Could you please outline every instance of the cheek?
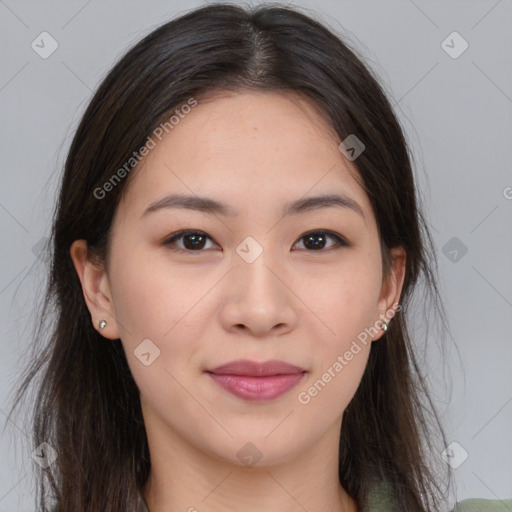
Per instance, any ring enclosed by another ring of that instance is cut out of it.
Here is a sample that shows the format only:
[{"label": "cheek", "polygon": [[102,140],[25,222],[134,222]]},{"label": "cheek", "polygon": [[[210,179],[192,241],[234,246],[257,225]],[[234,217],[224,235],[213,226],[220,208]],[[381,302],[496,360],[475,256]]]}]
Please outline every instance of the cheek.
[{"label": "cheek", "polygon": [[172,336],[174,330],[187,322],[187,315],[208,289],[208,279],[198,279],[197,271],[190,272],[177,265],[170,264],[160,252],[135,250],[124,258],[120,258],[112,272],[112,281],[116,299],[115,307],[116,311],[116,317],[122,324],[125,336],[130,337],[134,335],[148,337],[153,336],[158,339],[162,340]]},{"label": "cheek", "polygon": [[348,403],[357,389],[365,369],[370,351],[372,338],[375,334],[375,323],[378,319],[377,308],[381,285],[380,266],[374,257],[368,259],[366,264],[359,260],[341,267],[328,278],[317,279],[308,286],[307,300],[311,309],[319,320],[315,321],[318,331],[311,330],[311,337],[314,341],[309,350],[312,356],[312,373],[302,387],[303,401],[299,395],[298,401],[303,405],[316,403],[310,409],[326,407],[335,415],[341,413]]},{"label": "cheek", "polygon": [[[134,251],[127,256],[118,260],[116,267],[112,266],[112,286],[115,299],[116,319],[120,327],[120,335],[129,365],[141,391],[145,390],[151,397],[165,397],[174,389],[174,396],[180,396],[178,381],[182,382],[195,365],[199,372],[201,349],[201,333],[204,328],[204,321],[212,315],[204,310],[209,302],[204,298],[220,277],[214,275],[201,275],[199,280],[197,269],[185,269],[177,265],[171,265],[164,255],[155,255],[148,251]],[[146,367],[145,362],[151,362]]]},{"label": "cheek", "polygon": [[377,320],[376,313],[377,294],[374,281],[360,276],[359,280],[345,279],[330,285],[329,294],[323,296],[323,320],[328,329],[322,329],[323,335],[313,336],[314,341],[309,350],[312,357],[312,368],[310,374],[299,390],[297,397],[298,403],[305,408],[304,412],[307,416],[316,417],[318,413],[324,415],[327,422],[336,420],[343,412],[354,395],[359,385],[367,364],[373,335],[372,328]]},{"label": "cheek", "polygon": [[332,358],[327,365],[323,366],[318,372],[314,372],[297,393],[298,411],[300,415],[302,428],[313,431],[320,427],[316,424],[321,416],[323,425],[331,425],[338,421],[354,396],[360,383],[366,367],[370,349],[370,344],[360,347],[353,351],[349,350],[351,355],[348,361],[346,351]]},{"label": "cheek", "polygon": [[354,338],[366,328],[371,326],[378,319],[377,310],[381,287],[381,277],[378,264],[361,265],[358,263],[330,269],[329,273],[322,276],[317,274],[314,279],[310,279],[303,295],[305,304],[318,317],[321,330],[325,333],[323,340],[331,340],[326,347],[326,353],[330,353],[329,346],[341,349],[346,342]]},{"label": "cheek", "polygon": [[191,360],[197,351],[200,338],[197,334],[198,327],[194,322],[194,306],[199,300],[190,288],[190,277],[185,276],[177,270],[170,272],[160,264],[149,262],[132,254],[123,261],[122,265],[118,265],[113,281],[116,294],[116,318],[120,326],[120,334],[130,370],[141,394],[162,417],[169,413],[169,408],[182,411],[186,414],[192,414],[194,407],[180,384],[186,381],[187,374],[191,371]]}]

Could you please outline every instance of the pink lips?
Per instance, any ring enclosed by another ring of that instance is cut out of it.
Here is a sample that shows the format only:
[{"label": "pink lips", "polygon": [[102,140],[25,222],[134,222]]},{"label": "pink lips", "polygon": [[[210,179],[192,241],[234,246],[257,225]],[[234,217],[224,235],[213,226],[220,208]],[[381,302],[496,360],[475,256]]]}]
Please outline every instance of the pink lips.
[{"label": "pink lips", "polygon": [[271,400],[282,395],[294,387],[301,380],[305,373],[304,369],[287,363],[283,361],[274,360],[261,363],[248,360],[237,360],[221,366],[207,372],[215,382],[234,395],[246,400],[255,401]]}]

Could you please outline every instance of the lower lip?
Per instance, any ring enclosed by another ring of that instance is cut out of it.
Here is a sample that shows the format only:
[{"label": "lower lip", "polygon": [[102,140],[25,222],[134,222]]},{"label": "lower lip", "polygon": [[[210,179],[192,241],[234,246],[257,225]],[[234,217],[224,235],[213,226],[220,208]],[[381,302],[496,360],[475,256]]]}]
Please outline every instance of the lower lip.
[{"label": "lower lip", "polygon": [[251,401],[262,401],[274,399],[284,394],[297,385],[304,375],[304,372],[299,373],[258,377],[235,375],[228,375],[209,373],[212,379],[227,391],[240,398]]}]

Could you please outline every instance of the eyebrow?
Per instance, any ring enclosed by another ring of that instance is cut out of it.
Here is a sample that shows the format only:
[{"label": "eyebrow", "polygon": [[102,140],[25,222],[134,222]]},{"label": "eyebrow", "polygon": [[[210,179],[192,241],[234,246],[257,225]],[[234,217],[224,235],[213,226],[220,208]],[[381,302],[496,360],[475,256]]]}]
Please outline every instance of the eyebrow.
[{"label": "eyebrow", "polygon": [[[240,213],[228,205],[210,198],[193,195],[171,194],[149,205],[141,216],[141,218],[150,213],[164,209],[187,209],[215,215],[219,215],[227,217],[235,217]],[[324,194],[317,196],[302,198],[292,202],[285,204],[282,213],[283,217],[320,209],[336,207],[352,210],[365,218],[362,207],[355,200],[344,194]]]}]

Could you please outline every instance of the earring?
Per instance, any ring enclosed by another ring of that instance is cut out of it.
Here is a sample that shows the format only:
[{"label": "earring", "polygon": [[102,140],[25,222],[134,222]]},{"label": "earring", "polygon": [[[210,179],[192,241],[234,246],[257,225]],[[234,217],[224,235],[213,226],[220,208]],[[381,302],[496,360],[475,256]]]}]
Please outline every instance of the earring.
[{"label": "earring", "polygon": [[100,330],[104,329],[104,328],[107,324],[108,323],[104,320],[100,320],[102,321],[99,321],[98,325]]},{"label": "earring", "polygon": [[382,327],[383,331],[387,331],[388,327],[388,324],[384,321],[382,321]]}]

